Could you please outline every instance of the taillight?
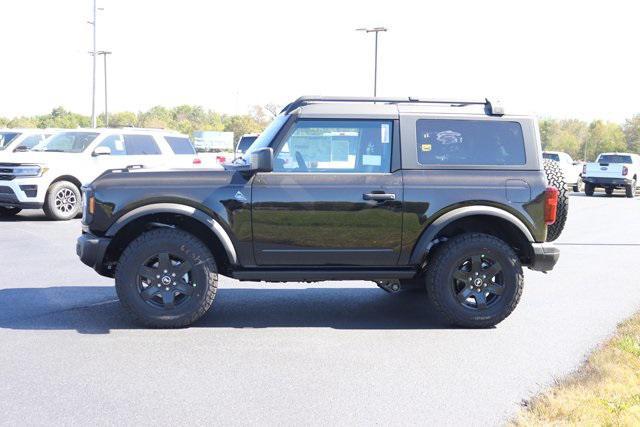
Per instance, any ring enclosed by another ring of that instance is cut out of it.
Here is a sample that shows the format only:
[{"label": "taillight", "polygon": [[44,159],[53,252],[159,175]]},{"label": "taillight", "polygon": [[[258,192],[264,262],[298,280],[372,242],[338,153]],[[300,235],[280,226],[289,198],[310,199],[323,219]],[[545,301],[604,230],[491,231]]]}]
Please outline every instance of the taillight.
[{"label": "taillight", "polygon": [[558,189],[554,187],[547,187],[545,194],[544,215],[546,224],[551,225],[556,222],[557,208],[559,193]]},{"label": "taillight", "polygon": [[202,163],[201,159],[200,159],[196,157],[197,158],[194,158],[192,163],[195,165],[200,165]]},{"label": "taillight", "polygon": [[625,176],[628,174],[628,168],[625,166],[623,166],[622,171],[622,175]]},{"label": "taillight", "polygon": [[587,164],[583,165],[582,173],[585,174],[586,174],[587,166],[585,165]]},{"label": "taillight", "polygon": [[216,156],[216,161],[220,164],[222,164],[226,162],[226,157],[224,156]]}]

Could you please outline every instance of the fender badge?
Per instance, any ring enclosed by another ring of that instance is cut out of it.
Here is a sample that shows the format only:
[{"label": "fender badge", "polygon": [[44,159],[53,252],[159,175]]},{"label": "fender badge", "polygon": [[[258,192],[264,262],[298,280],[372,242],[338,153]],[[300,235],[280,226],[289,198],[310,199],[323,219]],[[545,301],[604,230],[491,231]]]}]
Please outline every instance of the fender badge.
[{"label": "fender badge", "polygon": [[247,199],[241,191],[238,191],[235,195],[234,197],[237,201],[242,202],[247,202]]}]

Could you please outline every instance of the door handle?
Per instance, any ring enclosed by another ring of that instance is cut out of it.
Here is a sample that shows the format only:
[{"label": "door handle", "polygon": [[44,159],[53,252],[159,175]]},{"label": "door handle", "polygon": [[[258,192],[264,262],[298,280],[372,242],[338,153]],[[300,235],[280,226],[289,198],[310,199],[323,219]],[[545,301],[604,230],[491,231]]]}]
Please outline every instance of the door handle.
[{"label": "door handle", "polygon": [[394,193],[385,193],[381,192],[379,193],[375,192],[373,193],[364,193],[363,195],[363,199],[366,200],[384,201],[391,200],[395,200],[396,196]]}]

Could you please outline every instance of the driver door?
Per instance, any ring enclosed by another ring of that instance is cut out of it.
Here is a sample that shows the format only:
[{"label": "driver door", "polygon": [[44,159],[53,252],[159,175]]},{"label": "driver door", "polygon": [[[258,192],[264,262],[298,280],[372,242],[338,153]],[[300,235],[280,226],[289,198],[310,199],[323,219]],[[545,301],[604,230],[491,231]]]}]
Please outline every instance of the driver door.
[{"label": "driver door", "polygon": [[402,212],[402,180],[400,171],[391,172],[391,158],[394,132],[392,120],[310,120],[300,119],[291,127],[274,152],[274,171],[255,175],[252,185],[252,215],[254,254],[258,265],[269,266],[305,265],[310,266],[392,266],[397,263],[401,244]]}]

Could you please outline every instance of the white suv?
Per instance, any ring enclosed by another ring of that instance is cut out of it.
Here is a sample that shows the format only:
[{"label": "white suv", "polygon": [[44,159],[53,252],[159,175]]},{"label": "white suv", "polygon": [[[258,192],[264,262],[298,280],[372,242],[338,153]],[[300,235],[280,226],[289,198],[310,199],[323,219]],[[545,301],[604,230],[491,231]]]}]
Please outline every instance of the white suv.
[{"label": "white suv", "polygon": [[57,220],[66,220],[76,217],[81,210],[81,196],[80,187],[92,181],[106,170],[138,166],[154,168],[179,168],[190,167],[201,164],[188,137],[172,131],[129,128],[108,129],[77,129],[64,131],[51,136],[27,152],[16,152],[0,157],[0,216],[15,215],[23,209],[42,209],[49,218]]},{"label": "white suv", "polygon": [[583,190],[582,169],[583,164],[581,162],[575,161],[566,153],[558,151],[543,151],[543,158],[558,162],[562,170],[567,186],[575,192],[580,192]]}]

